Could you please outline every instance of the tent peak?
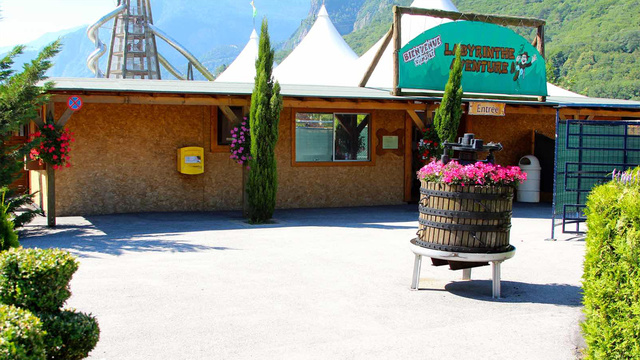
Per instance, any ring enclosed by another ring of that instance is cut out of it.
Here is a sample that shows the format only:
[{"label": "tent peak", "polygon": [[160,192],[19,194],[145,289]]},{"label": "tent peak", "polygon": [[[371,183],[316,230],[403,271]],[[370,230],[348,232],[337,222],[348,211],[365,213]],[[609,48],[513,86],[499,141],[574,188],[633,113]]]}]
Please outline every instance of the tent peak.
[{"label": "tent peak", "polygon": [[320,9],[318,13],[318,17],[329,17],[329,15],[324,4],[323,4]]}]

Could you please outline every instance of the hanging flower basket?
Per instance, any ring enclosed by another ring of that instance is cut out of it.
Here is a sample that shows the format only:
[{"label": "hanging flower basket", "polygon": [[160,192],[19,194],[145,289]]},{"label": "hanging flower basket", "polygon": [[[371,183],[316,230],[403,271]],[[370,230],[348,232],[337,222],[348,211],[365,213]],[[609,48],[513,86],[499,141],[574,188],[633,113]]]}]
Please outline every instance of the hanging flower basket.
[{"label": "hanging flower basket", "polygon": [[66,129],[50,124],[45,123],[41,130],[31,134],[33,146],[28,157],[39,164],[47,164],[52,166],[56,171],[71,166],[70,159],[70,144],[75,141],[73,134]]},{"label": "hanging flower basket", "polygon": [[435,250],[474,253],[497,253],[507,251],[510,247],[509,240],[514,190],[517,184],[527,179],[519,167],[504,167],[481,162],[464,166],[453,160],[445,165],[439,161],[432,161],[417,173],[421,183],[421,197],[419,205],[419,228],[417,241],[418,245]]}]

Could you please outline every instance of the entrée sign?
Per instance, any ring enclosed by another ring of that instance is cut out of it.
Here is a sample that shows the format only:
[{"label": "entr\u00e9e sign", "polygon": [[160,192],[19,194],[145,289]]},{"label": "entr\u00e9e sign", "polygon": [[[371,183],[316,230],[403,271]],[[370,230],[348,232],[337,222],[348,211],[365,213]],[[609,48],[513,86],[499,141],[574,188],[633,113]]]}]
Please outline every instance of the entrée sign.
[{"label": "entr\u00e9e sign", "polygon": [[533,46],[525,39],[508,28],[486,23],[469,21],[447,23],[427,30],[404,46],[399,53],[399,88],[435,90],[443,91],[449,76],[449,71],[453,64],[457,47],[460,46],[463,67],[462,86],[465,92],[516,95],[547,96],[546,71],[544,60]]},{"label": "entr\u00e9e sign", "polygon": [[476,115],[499,116],[505,116],[505,111],[506,103],[478,102],[469,102],[469,115]]}]

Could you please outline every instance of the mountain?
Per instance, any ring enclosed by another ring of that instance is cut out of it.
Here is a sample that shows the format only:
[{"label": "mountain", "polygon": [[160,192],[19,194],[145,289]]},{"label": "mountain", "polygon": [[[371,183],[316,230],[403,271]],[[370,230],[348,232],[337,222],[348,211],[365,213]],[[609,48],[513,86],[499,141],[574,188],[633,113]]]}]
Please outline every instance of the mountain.
[{"label": "mountain", "polygon": [[549,78],[551,82],[575,92],[594,97],[640,100],[640,3],[636,0],[496,0],[456,0],[455,3],[461,11],[492,13],[533,17],[545,19],[547,23],[545,34]]},{"label": "mountain", "polygon": [[[154,24],[179,42],[200,60],[212,73],[220,65],[230,63],[246,44],[253,28],[252,11],[248,1],[226,0],[151,0]],[[20,69],[23,63],[34,58],[44,45],[60,37],[63,43],[63,49],[54,61],[55,65],[47,74],[52,77],[93,77],[86,65],[86,59],[95,48],[86,35],[87,25],[83,27],[47,34],[35,41],[27,44],[27,49],[24,54],[16,59],[15,69]],[[309,10],[309,0],[278,0],[278,6],[268,3],[261,6],[262,1],[258,2],[258,15],[256,19],[256,27],[260,27],[262,17],[269,19],[269,31],[273,42],[281,42],[287,39],[296,29]],[[175,49],[158,39],[158,49],[172,64],[186,73],[187,61]],[[100,37],[103,42],[109,43],[112,21],[101,28]],[[100,59],[101,68],[106,69],[106,55]],[[10,47],[0,48],[0,57],[9,51]],[[173,78],[168,73],[163,72],[163,78]],[[199,75],[197,70],[193,73],[197,79]]]}]

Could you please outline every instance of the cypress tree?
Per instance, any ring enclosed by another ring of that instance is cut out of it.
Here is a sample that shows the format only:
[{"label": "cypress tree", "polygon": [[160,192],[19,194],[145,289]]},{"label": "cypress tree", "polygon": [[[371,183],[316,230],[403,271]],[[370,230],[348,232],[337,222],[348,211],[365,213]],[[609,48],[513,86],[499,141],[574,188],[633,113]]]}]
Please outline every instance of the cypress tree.
[{"label": "cypress tree", "polygon": [[460,46],[457,46],[454,63],[450,71],[450,75],[447,83],[445,89],[441,103],[434,116],[434,126],[440,139],[440,146],[443,147],[443,141],[455,142],[462,114],[462,102],[463,90],[461,85],[462,73],[461,51]]},{"label": "cypress tree", "polygon": [[271,48],[270,43],[267,20],[263,19],[259,44],[259,54],[256,63],[256,75],[254,88],[251,99],[250,119],[251,149],[250,171],[247,189],[249,208],[248,215],[252,223],[264,223],[272,217],[275,208],[277,188],[277,170],[275,154],[275,148],[278,138],[278,127],[280,115],[282,108],[282,98],[280,94],[280,85],[273,81],[272,75],[274,56],[274,52]]}]

